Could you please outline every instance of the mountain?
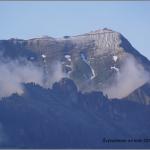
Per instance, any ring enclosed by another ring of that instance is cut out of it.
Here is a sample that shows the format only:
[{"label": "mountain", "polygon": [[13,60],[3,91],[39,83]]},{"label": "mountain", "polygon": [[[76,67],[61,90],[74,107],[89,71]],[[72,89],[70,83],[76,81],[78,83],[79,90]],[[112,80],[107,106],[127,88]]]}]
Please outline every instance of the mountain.
[{"label": "mountain", "polygon": [[[117,32],[106,28],[104,28],[81,35],[73,36],[65,36],[61,38],[54,38],[46,36],[46,37],[30,39],[28,40],[17,39],[1,40],[0,43],[0,51],[3,56],[14,60],[20,57],[24,57],[33,63],[43,68],[45,75],[45,83],[48,87],[51,83],[49,76],[53,74],[55,66],[58,63],[62,68],[64,75],[63,77],[68,77],[74,81],[77,86],[77,88],[83,92],[97,91],[101,91],[110,98],[121,98],[126,97],[134,91],[143,85],[148,82],[149,78],[150,68],[150,61],[136,50],[132,46],[129,42],[124,36]],[[132,87],[128,92],[123,93],[128,87]],[[130,83],[133,85],[127,85],[126,83]],[[147,99],[150,101],[150,98]],[[121,75],[119,74],[121,71]],[[130,72],[130,74],[127,73]]]},{"label": "mountain", "polygon": [[12,96],[4,98],[0,101],[0,148],[75,148],[150,148],[150,143],[146,142],[150,133],[149,127],[150,123],[150,117],[149,119],[150,110],[149,106],[140,104],[126,100],[121,100],[115,99],[111,101],[100,92],[81,93],[77,88],[73,81],[64,77],[60,82],[54,83],[51,89],[46,89],[33,83],[28,84],[24,84],[25,91],[23,95],[13,94]]},{"label": "mountain", "polygon": [[149,128],[150,124],[150,61],[136,50],[123,35],[110,29],[106,28],[75,36],[65,36],[61,38],[45,37],[29,39],[30,40],[16,39],[0,40],[0,131],[0,148],[91,148],[150,148],[149,136],[150,132]]}]

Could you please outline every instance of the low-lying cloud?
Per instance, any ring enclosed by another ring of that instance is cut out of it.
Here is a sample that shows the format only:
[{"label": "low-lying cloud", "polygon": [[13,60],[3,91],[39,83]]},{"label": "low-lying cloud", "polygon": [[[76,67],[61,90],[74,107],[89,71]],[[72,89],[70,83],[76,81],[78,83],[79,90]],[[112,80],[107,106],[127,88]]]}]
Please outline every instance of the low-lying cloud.
[{"label": "low-lying cloud", "polygon": [[10,59],[4,60],[1,57],[0,66],[0,97],[4,97],[9,96],[13,93],[23,94],[23,87],[22,83],[28,83],[33,82],[38,84],[43,85],[43,70],[38,67],[32,64],[31,62],[24,59],[23,58],[18,60],[8,60]]},{"label": "low-lying cloud", "polygon": [[[22,84],[23,83],[29,83],[33,82],[47,88],[52,87],[53,83],[58,81],[62,78],[67,76],[68,75],[63,72],[61,62],[57,62],[59,61],[53,63],[49,66],[44,66],[48,68],[40,67],[39,67],[31,62],[24,58],[16,59],[18,60],[5,59],[2,57],[0,57],[0,98],[9,96],[13,94],[13,93],[17,93],[20,95],[24,93],[24,88]],[[149,81],[149,75],[147,71],[145,71],[144,67],[139,63],[132,57],[130,56],[126,58],[124,62],[121,66],[119,72],[117,72],[114,81],[111,86],[110,85],[107,89],[103,90],[104,94],[107,94],[109,98],[122,98],[127,96],[135,90]]]},{"label": "low-lying cloud", "polygon": [[112,85],[108,88],[104,90],[104,93],[107,94],[109,98],[122,98],[127,96],[131,93],[136,89],[143,85],[147,82],[149,81],[149,76],[148,72],[144,69],[144,67],[135,60],[135,58],[128,56],[121,67],[119,72],[117,73],[114,81]]},{"label": "low-lying cloud", "polygon": [[49,66],[44,66],[40,67],[36,65],[32,62],[28,60],[25,58],[20,58],[16,60],[8,59],[4,58],[1,54],[0,59],[0,98],[9,96],[13,94],[14,93],[16,93],[20,95],[24,93],[24,90],[23,83],[29,83],[34,82],[32,83],[38,84],[46,88],[50,88],[54,82],[56,82],[60,80],[62,78],[67,76],[65,75],[67,74],[63,73],[61,62],[57,61],[53,63]]},{"label": "low-lying cloud", "polygon": [[46,78],[46,87],[52,87],[52,85],[56,82],[60,81],[62,78],[67,77],[69,76],[67,74],[63,72],[63,70],[61,62],[57,61],[56,61],[52,63],[50,67],[50,71],[49,72],[46,76],[47,80]]}]

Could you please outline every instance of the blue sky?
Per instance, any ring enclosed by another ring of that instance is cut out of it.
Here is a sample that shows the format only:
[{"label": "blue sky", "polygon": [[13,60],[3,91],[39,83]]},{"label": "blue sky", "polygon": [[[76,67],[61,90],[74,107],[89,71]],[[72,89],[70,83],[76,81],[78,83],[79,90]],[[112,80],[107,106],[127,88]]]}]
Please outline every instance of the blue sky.
[{"label": "blue sky", "polygon": [[38,37],[46,35],[54,37],[61,37],[65,35],[75,35],[84,33],[106,27],[119,32],[123,34],[130,42],[135,48],[143,54],[150,59],[150,1],[131,1],[112,1],[98,1],[91,2],[85,1],[71,1],[73,2],[65,1],[44,1],[46,2],[30,1],[32,2],[26,1],[20,2],[0,1],[0,39],[17,38],[30,39],[28,38]]}]

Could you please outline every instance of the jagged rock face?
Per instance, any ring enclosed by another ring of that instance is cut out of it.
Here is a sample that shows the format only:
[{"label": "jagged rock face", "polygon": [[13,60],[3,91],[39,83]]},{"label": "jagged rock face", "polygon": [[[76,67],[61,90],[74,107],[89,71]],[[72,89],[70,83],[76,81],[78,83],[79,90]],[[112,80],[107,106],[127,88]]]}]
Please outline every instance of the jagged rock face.
[{"label": "jagged rock face", "polygon": [[117,73],[120,69],[124,61],[127,57],[132,56],[141,64],[143,65],[146,70],[150,71],[150,62],[143,56],[134,49],[131,45],[120,33],[107,29],[103,29],[81,35],[73,36],[72,37],[66,36],[62,38],[57,38],[57,39],[49,37],[31,39],[29,40],[19,40],[13,39],[2,41],[0,41],[0,49],[4,54],[4,55],[8,57],[15,58],[19,56],[27,57],[31,61],[43,67],[46,71],[49,76],[53,69],[52,65],[59,61],[62,67],[64,72],[76,83],[79,89],[85,92],[95,90],[102,90],[106,88],[111,85]]}]

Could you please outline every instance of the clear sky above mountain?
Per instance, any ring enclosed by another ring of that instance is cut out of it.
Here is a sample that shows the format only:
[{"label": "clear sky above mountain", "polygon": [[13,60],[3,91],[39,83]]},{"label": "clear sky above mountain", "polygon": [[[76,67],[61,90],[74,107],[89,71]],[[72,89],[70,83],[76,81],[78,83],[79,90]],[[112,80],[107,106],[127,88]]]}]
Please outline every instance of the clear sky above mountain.
[{"label": "clear sky above mountain", "polygon": [[28,38],[38,37],[46,35],[54,37],[61,37],[65,35],[76,35],[92,31],[106,27],[119,32],[123,34],[131,43],[135,48],[143,54],[150,59],[150,43],[149,45],[150,37],[150,1],[137,1],[133,2],[127,1],[118,1],[114,2],[110,1],[97,1],[93,2],[83,1],[71,1],[73,2],[65,1],[66,2],[60,1],[50,1],[40,2],[36,1],[28,2],[30,1],[18,2],[14,2],[6,1],[8,2],[0,1],[0,39],[17,38],[30,39]]}]

